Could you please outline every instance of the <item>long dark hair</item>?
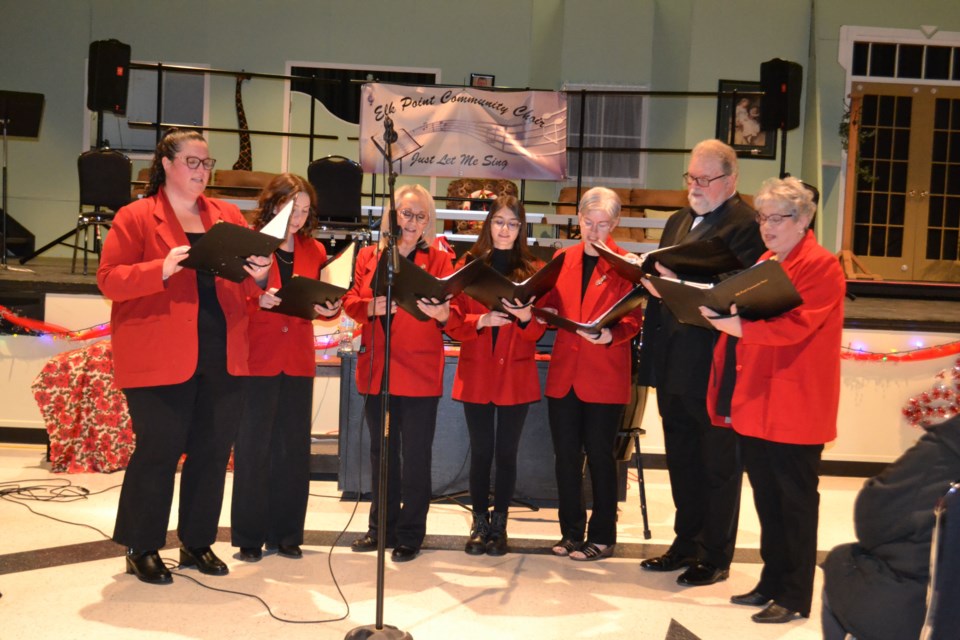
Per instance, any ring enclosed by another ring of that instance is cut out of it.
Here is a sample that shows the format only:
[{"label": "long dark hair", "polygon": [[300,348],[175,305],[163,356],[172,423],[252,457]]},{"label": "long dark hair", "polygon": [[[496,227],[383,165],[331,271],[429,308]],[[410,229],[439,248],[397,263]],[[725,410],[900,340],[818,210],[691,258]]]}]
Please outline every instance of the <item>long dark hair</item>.
[{"label": "long dark hair", "polygon": [[276,214],[279,208],[289,200],[302,192],[308,196],[310,203],[310,212],[303,226],[298,232],[299,236],[310,237],[317,224],[316,204],[317,200],[316,191],[310,183],[299,175],[288,173],[283,173],[274,177],[261,192],[258,203],[258,209],[252,224],[255,229],[262,229]]},{"label": "long dark hair", "polygon": [[163,157],[173,162],[176,155],[182,148],[185,141],[194,140],[207,144],[201,133],[195,130],[171,128],[165,134],[157,145],[150,171],[149,183],[144,194],[149,197],[157,194],[161,186],[165,184],[166,177],[162,162]]},{"label": "long dark hair", "polygon": [[518,235],[513,246],[509,251],[509,270],[506,277],[516,282],[523,281],[535,273],[539,268],[541,263],[530,251],[526,241],[527,235],[527,224],[524,207],[516,197],[509,195],[503,195],[498,198],[491,207],[483,223],[476,242],[466,253],[464,257],[465,263],[481,257],[489,264],[494,246],[491,229],[493,216],[503,208],[513,212],[520,224]]}]

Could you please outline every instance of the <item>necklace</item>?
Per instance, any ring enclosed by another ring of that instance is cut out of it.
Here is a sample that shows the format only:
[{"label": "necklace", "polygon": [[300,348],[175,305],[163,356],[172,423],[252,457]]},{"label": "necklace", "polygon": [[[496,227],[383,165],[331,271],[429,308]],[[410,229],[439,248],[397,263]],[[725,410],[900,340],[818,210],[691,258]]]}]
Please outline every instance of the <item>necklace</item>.
[{"label": "necklace", "polygon": [[[291,265],[293,264],[293,260],[288,260],[281,256],[281,249],[280,251],[279,249],[275,251],[275,255],[277,259],[286,264]],[[284,252],[287,253],[293,253],[291,252]]]}]

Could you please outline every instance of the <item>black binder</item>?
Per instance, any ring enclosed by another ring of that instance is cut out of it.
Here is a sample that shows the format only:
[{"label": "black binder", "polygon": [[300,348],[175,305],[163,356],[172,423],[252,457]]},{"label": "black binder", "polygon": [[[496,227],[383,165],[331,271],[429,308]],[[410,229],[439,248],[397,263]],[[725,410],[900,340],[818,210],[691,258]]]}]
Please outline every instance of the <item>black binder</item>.
[{"label": "black binder", "polygon": [[282,239],[235,224],[224,222],[217,222],[191,248],[187,258],[179,264],[185,267],[207,272],[235,282],[242,282],[248,275],[243,268],[248,256],[270,256],[280,246]]},{"label": "black binder", "polygon": [[312,278],[294,275],[275,295],[281,299],[281,303],[274,307],[264,310],[313,320],[318,315],[314,309],[314,305],[323,305],[328,302],[334,302],[338,300],[346,293],[347,289]]},{"label": "black binder", "polygon": [[[418,309],[417,302],[421,298],[436,299],[442,302],[460,293],[476,276],[484,265],[481,261],[475,260],[446,277],[437,278],[404,256],[399,256],[398,271],[394,275],[393,298],[397,305],[421,321],[431,319]],[[387,263],[389,251],[382,251],[373,280],[374,296],[381,296],[386,294]]]},{"label": "black binder", "polygon": [[580,330],[597,335],[599,335],[602,329],[613,324],[625,315],[641,305],[646,294],[646,290],[641,286],[635,287],[606,311],[598,318],[588,323],[581,323],[561,316],[548,310],[535,307],[532,310],[533,315],[543,318],[551,325],[573,332]]},{"label": "black binder", "polygon": [[786,312],[802,304],[802,300],[780,263],[774,260],[766,260],[714,285],[687,282],[670,278],[650,277],[651,281],[661,296],[662,301],[680,322],[708,328],[713,327],[701,314],[698,307],[705,306],[721,314],[728,314],[731,304],[736,303],[739,315],[748,320],[766,319]]},{"label": "black binder", "polygon": [[658,262],[679,275],[697,279],[711,278],[724,273],[741,270],[744,266],[739,259],[720,238],[714,238],[666,247],[646,253],[640,263],[632,262],[599,243],[593,243],[600,256],[608,262],[619,275],[632,282],[637,283],[644,277],[660,275],[655,266]]},{"label": "black binder", "polygon": [[563,265],[565,253],[561,253],[531,276],[519,284],[513,282],[479,259],[473,261],[483,264],[477,276],[464,288],[464,293],[492,310],[507,312],[500,300],[505,299],[512,303],[516,298],[526,303],[535,296],[539,299],[555,285]]}]

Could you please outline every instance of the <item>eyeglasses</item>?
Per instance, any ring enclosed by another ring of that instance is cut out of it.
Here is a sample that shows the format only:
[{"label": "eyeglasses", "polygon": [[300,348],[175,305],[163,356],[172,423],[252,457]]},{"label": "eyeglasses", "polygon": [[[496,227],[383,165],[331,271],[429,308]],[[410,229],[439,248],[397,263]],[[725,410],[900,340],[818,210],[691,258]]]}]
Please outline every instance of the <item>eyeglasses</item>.
[{"label": "eyeglasses", "polygon": [[580,223],[583,228],[590,229],[596,229],[601,232],[608,231],[612,226],[612,222],[608,221],[605,221],[597,223],[587,219],[581,219]]},{"label": "eyeglasses", "polygon": [[409,209],[405,209],[398,211],[398,215],[405,221],[410,221],[415,219],[418,224],[423,224],[428,221],[429,217],[426,213],[416,213]]},{"label": "eyeglasses", "polygon": [[520,222],[515,220],[506,220],[502,218],[493,218],[491,221],[493,225],[500,229],[507,227],[510,231],[515,231],[519,230],[520,226]]},{"label": "eyeglasses", "polygon": [[716,177],[710,178],[699,176],[693,176],[688,173],[684,173],[682,177],[685,181],[686,185],[689,186],[695,183],[701,187],[709,187],[711,183],[722,178],[727,177],[727,174],[722,174]]},{"label": "eyeglasses", "polygon": [[189,169],[194,170],[202,165],[205,170],[212,171],[216,163],[216,160],[212,158],[207,158],[203,159],[195,156],[186,156],[181,158],[184,163]]},{"label": "eyeglasses", "polygon": [[759,214],[756,215],[756,220],[759,225],[766,223],[773,225],[779,225],[784,219],[795,218],[796,214],[774,214],[766,216]]}]

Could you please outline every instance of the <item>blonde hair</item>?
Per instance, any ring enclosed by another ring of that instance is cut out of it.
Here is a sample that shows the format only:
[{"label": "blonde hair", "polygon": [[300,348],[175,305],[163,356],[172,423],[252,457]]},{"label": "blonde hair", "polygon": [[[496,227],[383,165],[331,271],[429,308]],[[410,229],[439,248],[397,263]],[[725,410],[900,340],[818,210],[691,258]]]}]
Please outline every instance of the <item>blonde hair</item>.
[{"label": "blonde hair", "polygon": [[[403,197],[409,194],[415,195],[422,203],[428,216],[428,220],[421,237],[426,244],[432,245],[436,235],[436,208],[434,200],[430,193],[423,186],[416,184],[410,184],[399,187],[395,192],[395,201],[399,202]],[[386,205],[381,212],[380,234],[378,245],[381,249],[386,248],[390,230],[389,209]]]}]

